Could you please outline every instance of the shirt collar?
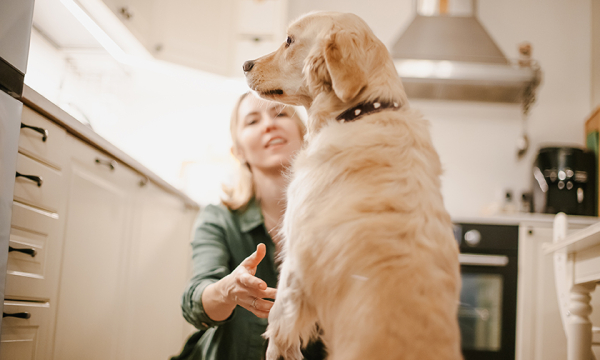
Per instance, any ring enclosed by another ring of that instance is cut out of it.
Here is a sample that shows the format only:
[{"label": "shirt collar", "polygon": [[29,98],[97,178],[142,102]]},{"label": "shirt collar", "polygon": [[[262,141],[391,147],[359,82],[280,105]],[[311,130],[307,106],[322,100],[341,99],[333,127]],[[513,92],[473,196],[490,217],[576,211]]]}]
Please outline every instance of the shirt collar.
[{"label": "shirt collar", "polygon": [[261,209],[257,200],[253,198],[254,199],[250,200],[245,210],[239,213],[240,224],[240,228],[242,232],[248,232],[254,229],[260,225],[264,223],[264,221]]}]

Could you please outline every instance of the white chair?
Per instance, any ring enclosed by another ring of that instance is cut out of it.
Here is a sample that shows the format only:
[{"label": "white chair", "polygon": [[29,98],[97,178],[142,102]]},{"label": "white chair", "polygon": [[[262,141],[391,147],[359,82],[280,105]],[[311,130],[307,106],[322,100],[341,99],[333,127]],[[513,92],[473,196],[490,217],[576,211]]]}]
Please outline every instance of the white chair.
[{"label": "white chair", "polygon": [[[590,304],[590,293],[594,291],[597,283],[573,284],[573,273],[572,262],[569,262],[569,255],[565,249],[554,251],[554,263],[555,281],[561,318],[564,330],[567,338],[568,348],[568,360],[582,360],[591,359],[596,360],[592,350],[585,344],[600,345],[600,343],[592,343],[593,333],[600,333],[600,327],[594,327],[589,320],[589,315],[592,311]],[[568,229],[567,217],[564,213],[560,213],[555,216],[553,231],[553,243],[557,243],[562,241],[566,238]]]}]

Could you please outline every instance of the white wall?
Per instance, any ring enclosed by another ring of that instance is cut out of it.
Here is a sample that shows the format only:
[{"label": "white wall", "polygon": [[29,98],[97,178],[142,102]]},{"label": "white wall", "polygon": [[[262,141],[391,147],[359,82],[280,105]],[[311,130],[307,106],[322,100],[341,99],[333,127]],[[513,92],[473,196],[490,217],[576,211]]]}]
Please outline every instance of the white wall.
[{"label": "white wall", "polygon": [[[494,202],[501,199],[504,189],[512,189],[516,196],[530,187],[530,170],[537,148],[543,144],[568,144],[583,145],[584,131],[584,120],[591,110],[590,98],[591,54],[591,28],[590,9],[592,0],[565,1],[507,0],[501,1],[483,0],[478,2],[478,18],[507,57],[516,58],[519,42],[528,41],[533,45],[533,57],[540,62],[544,75],[537,102],[532,108],[528,125],[531,149],[522,161],[516,159],[516,141],[521,132],[521,117],[519,106],[459,102],[411,101],[413,107],[420,108],[432,123],[432,135],[444,166],[443,189],[447,208],[454,217],[475,216],[490,211]],[[289,6],[290,20],[311,10],[328,10],[352,12],[362,17],[386,45],[391,46],[414,17],[413,0],[329,0],[291,0]]]}]

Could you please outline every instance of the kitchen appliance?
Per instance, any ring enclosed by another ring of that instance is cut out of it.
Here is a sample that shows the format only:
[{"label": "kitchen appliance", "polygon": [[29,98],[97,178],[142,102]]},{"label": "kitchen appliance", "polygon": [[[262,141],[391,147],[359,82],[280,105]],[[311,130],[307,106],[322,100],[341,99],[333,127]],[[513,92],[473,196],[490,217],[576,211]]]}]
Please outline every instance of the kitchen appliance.
[{"label": "kitchen appliance", "polygon": [[461,334],[463,356],[465,360],[499,360],[515,360],[517,283],[518,263],[518,225],[495,225],[458,223],[454,225],[455,237],[459,243],[462,285],[458,315]]},{"label": "kitchen appliance", "polygon": [[535,91],[541,81],[542,74],[539,65],[531,57],[531,47],[520,46],[521,59],[508,60],[477,18],[477,0],[414,0],[416,14],[413,20],[390,48],[397,69],[409,98],[441,99],[475,101],[519,103],[528,104],[534,100]]},{"label": "kitchen appliance", "polygon": [[597,216],[596,175],[596,155],[591,151],[573,147],[545,147],[540,149],[533,165],[532,173],[533,201],[532,208],[533,212],[554,214],[561,212],[572,215],[580,215]]},{"label": "kitchen appliance", "polygon": [[[10,229],[16,169],[16,164],[22,105],[21,98],[23,89],[24,75],[26,71],[32,23],[34,0],[0,0],[0,7],[0,299],[4,299],[5,280],[6,276]],[[0,300],[0,311],[4,308],[4,303]],[[0,330],[2,325],[2,318],[0,318]]]}]

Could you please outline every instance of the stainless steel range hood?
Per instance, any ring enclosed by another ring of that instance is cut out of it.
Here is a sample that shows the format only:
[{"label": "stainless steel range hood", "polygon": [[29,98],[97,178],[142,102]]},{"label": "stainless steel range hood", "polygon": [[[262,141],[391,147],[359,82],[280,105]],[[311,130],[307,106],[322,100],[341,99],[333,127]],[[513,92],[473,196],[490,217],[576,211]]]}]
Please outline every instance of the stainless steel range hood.
[{"label": "stainless steel range hood", "polygon": [[416,16],[390,50],[395,62],[397,70],[403,81],[407,95],[411,98],[437,99],[517,103],[530,103],[541,78],[541,72],[537,63],[528,57],[525,50],[521,59],[508,60],[489,35],[475,16],[476,8],[476,0],[415,0],[417,12]]}]

